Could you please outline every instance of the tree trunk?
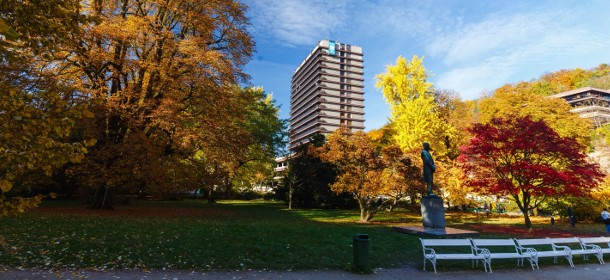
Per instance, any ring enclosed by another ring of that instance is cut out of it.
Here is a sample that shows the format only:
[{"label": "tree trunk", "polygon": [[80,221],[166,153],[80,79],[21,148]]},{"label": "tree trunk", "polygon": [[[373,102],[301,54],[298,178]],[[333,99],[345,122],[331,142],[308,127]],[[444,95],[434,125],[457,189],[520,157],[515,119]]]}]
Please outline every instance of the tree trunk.
[{"label": "tree trunk", "polygon": [[365,203],[362,198],[358,198],[360,199],[357,199],[359,204],[360,210],[360,222],[366,222],[366,210]]},{"label": "tree trunk", "polygon": [[112,203],[112,197],[111,188],[110,188],[105,185],[101,185],[96,191],[93,197],[93,199],[92,203],[89,208],[89,209],[94,210],[113,210]]},{"label": "tree trunk", "polygon": [[527,211],[523,211],[524,219],[525,222],[525,226],[529,229],[533,228],[532,227],[532,224],[528,214]]},{"label": "tree trunk", "polygon": [[214,195],[213,191],[214,187],[213,185],[211,186],[209,186],[208,191],[208,203],[215,203]]},{"label": "tree trunk", "polygon": [[290,187],[288,193],[288,209],[292,209],[293,194],[294,190],[293,192],[293,187]]}]

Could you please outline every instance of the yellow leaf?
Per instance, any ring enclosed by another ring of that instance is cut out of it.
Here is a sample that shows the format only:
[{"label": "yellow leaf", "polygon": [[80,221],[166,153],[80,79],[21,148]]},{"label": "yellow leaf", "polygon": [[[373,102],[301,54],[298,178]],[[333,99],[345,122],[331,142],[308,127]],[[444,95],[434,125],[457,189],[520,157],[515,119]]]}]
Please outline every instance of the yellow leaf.
[{"label": "yellow leaf", "polygon": [[12,183],[6,180],[2,180],[1,182],[0,180],[0,189],[1,191],[6,193],[10,191],[13,188]]},{"label": "yellow leaf", "polygon": [[88,139],[84,141],[85,145],[88,146],[92,146],[96,144],[97,140],[92,138],[90,139]]},{"label": "yellow leaf", "polygon": [[72,153],[69,158],[70,162],[75,163],[79,163],[84,157],[84,155],[79,153]]},{"label": "yellow leaf", "polygon": [[52,174],[52,170],[51,166],[47,165],[46,165],[42,167],[44,171],[44,172],[47,176],[51,176]]},{"label": "yellow leaf", "polygon": [[94,114],[88,110],[84,110],[86,111],[83,111],[83,115],[87,118],[93,118],[94,116]]}]

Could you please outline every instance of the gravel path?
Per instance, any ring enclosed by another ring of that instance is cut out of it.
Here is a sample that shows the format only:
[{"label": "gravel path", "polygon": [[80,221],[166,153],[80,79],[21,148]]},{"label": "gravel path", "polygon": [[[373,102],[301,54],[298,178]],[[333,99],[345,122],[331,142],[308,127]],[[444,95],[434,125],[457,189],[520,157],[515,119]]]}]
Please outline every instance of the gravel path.
[{"label": "gravel path", "polygon": [[547,279],[566,280],[590,279],[601,280],[610,279],[610,264],[601,265],[597,264],[583,264],[573,267],[558,265],[547,267],[543,267],[539,270],[533,271],[527,267],[511,270],[499,270],[491,274],[476,270],[453,272],[440,272],[436,274],[430,271],[424,271],[414,268],[388,269],[376,269],[374,273],[364,275],[341,271],[247,271],[213,272],[165,271],[136,271],[118,270],[102,272],[82,270],[76,271],[45,271],[23,270],[12,270],[0,271],[0,279],[4,280],[13,279],[94,279],[162,279],[177,280],[200,279],[285,279],[293,280],[308,279],[316,280],[321,279],[440,279],[463,280],[486,280],[490,279],[511,280]]}]

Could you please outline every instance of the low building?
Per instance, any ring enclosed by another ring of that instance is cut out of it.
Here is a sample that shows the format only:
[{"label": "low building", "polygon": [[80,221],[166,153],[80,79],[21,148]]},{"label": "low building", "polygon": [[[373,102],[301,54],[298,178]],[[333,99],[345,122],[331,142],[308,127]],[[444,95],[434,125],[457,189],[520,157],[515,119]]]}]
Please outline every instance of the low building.
[{"label": "low building", "polygon": [[576,89],[556,94],[549,96],[552,98],[561,98],[566,100],[573,108],[571,111],[578,114],[582,117],[591,119],[596,128],[610,122],[610,90],[607,90],[590,87],[584,87],[582,88]]}]

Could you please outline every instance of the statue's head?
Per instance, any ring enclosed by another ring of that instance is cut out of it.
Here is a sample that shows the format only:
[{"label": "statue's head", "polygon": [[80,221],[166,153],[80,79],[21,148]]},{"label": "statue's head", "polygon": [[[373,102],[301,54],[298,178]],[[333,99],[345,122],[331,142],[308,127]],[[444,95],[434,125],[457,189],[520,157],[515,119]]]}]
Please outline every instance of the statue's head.
[{"label": "statue's head", "polygon": [[430,146],[428,142],[423,142],[423,148],[428,151],[429,149],[430,151]]}]

